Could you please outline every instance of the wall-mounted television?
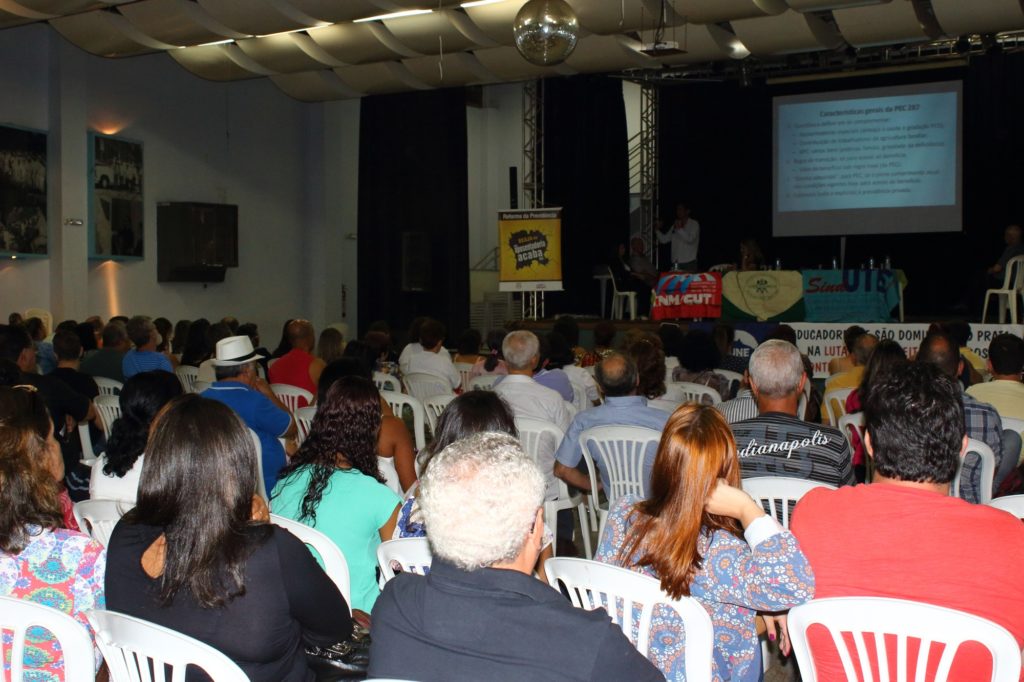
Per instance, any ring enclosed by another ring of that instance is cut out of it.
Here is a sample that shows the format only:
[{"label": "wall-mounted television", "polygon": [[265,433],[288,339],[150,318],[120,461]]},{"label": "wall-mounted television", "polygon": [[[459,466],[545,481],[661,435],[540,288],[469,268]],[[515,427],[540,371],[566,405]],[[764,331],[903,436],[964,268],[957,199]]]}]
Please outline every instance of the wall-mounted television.
[{"label": "wall-mounted television", "polygon": [[238,205],[202,203],[198,202],[161,202],[157,204],[158,256],[158,282],[219,282],[224,280],[226,268],[238,266]]}]

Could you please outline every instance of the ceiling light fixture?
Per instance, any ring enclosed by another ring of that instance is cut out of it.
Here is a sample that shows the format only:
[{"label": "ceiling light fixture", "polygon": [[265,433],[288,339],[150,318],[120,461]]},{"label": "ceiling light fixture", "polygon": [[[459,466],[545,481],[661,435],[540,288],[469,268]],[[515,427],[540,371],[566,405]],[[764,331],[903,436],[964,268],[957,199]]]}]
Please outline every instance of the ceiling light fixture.
[{"label": "ceiling light fixture", "polygon": [[460,8],[467,8],[493,4],[505,1],[503,0],[473,0],[468,2],[464,2],[460,4]]},{"label": "ceiling light fixture", "polygon": [[417,15],[432,13],[434,11],[430,9],[416,9],[414,10],[407,10],[401,11],[358,19],[353,21],[353,23],[360,23],[381,20],[385,20]]}]

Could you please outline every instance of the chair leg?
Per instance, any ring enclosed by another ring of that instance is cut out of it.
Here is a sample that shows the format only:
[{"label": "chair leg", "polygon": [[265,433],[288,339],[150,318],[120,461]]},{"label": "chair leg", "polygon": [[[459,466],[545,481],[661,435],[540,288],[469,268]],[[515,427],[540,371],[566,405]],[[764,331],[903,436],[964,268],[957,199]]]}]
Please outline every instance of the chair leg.
[{"label": "chair leg", "polygon": [[1017,307],[1017,292],[1015,291],[1008,296],[1009,301],[1010,313],[1011,324],[1016,325],[1018,320]]},{"label": "chair leg", "polygon": [[1003,294],[999,294],[999,324],[1005,324],[1006,319],[1007,305],[1007,297]]},{"label": "chair leg", "polygon": [[986,321],[987,314],[987,310],[990,298],[990,294],[986,293],[983,306],[983,312],[981,322],[983,325]]},{"label": "chair leg", "polygon": [[629,297],[630,309],[630,319],[634,321],[637,319],[636,308],[637,306],[636,295],[635,293]]},{"label": "chair leg", "polygon": [[583,536],[583,541],[585,554],[585,558],[589,560],[593,558],[593,553],[591,545],[590,532],[590,524],[588,518],[588,513],[582,504],[576,507],[580,521],[581,532]]},{"label": "chair leg", "polygon": [[545,521],[551,529],[553,534],[552,551],[552,556],[557,556],[558,539],[557,530],[557,510],[553,501],[545,501],[544,506],[544,513]]}]

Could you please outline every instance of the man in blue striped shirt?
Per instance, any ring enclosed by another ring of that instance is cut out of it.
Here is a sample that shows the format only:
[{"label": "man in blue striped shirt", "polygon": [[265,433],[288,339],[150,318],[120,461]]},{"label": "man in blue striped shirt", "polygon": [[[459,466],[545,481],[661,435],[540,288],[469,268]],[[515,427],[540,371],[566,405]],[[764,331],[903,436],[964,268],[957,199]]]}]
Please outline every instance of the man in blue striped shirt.
[{"label": "man in blue striped shirt", "polygon": [[125,380],[138,373],[153,370],[161,370],[173,372],[173,365],[167,355],[155,351],[161,340],[160,334],[149,317],[141,316],[135,316],[127,323],[127,333],[135,348],[126,353],[122,361],[122,369]]}]

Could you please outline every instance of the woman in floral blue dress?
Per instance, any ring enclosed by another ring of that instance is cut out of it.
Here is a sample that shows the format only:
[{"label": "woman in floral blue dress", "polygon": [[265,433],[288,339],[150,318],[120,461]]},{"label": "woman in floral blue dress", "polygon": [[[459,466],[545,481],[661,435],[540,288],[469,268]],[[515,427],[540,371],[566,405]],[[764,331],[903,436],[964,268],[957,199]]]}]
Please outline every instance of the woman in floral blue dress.
[{"label": "woman in floral blue dress", "polygon": [[[621,498],[612,506],[596,555],[598,561],[623,566],[660,579],[663,590],[674,598],[693,596],[709,611],[714,627],[713,667],[715,680],[758,681],[763,673],[755,619],[758,611],[778,612],[803,603],[815,596],[812,571],[795,538],[762,510],[759,504],[742,491],[734,438],[724,417],[712,407],[690,404],[680,407],[668,421],[659,446],[651,476],[650,495],[645,501],[632,496]],[[648,656],[671,681],[684,681],[685,641],[682,624],[674,612],[655,608]]]}]

